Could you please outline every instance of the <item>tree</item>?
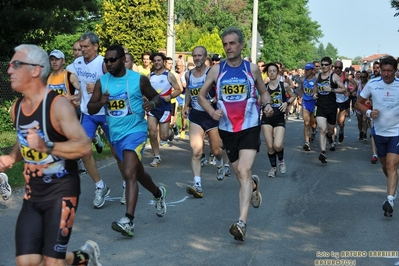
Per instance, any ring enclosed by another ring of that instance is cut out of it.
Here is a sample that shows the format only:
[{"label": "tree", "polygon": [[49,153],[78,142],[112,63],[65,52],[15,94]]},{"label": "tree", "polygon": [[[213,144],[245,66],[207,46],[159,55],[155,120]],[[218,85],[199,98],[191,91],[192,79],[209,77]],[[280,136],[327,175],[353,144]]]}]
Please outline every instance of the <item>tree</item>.
[{"label": "tree", "polygon": [[326,56],[330,57],[333,61],[337,60],[338,56],[338,51],[331,43],[327,43],[327,45],[325,49],[325,55],[323,56]]},{"label": "tree", "polygon": [[263,39],[265,44],[262,50],[262,58],[266,61],[280,61],[289,68],[296,67],[298,61],[311,61],[314,57],[314,45],[322,35],[319,24],[311,20],[307,6],[307,0],[282,0],[280,1],[270,0],[259,1],[258,29]]},{"label": "tree", "polygon": [[223,47],[222,41],[219,35],[219,31],[215,28],[211,34],[207,34],[201,37],[189,50],[191,51],[193,50],[195,46],[202,46],[206,47],[208,54],[219,54],[223,57],[225,57],[225,53]]},{"label": "tree", "polygon": [[326,53],[325,52],[324,44],[323,43],[319,43],[319,47],[318,45],[316,52],[317,57],[316,60],[322,60],[320,59],[324,57]]},{"label": "tree", "polygon": [[167,10],[162,9],[162,3],[166,0],[160,0],[156,1],[150,0],[103,0],[102,4],[103,16],[103,22],[97,25],[96,30],[101,40],[100,49],[103,53],[107,47],[113,44],[120,44],[125,46],[131,52],[135,59],[140,58],[143,52],[157,51],[161,48],[166,47],[166,30]]},{"label": "tree", "polygon": [[200,38],[208,34],[209,34],[205,29],[201,28],[195,26],[193,22],[189,21],[190,20],[183,19],[180,23],[175,25],[176,38],[174,39],[176,40],[175,45],[175,49],[176,51],[185,52],[189,52],[191,51],[191,47],[195,46],[195,45]]},{"label": "tree", "polygon": [[398,0],[391,0],[391,7],[397,10],[398,10],[398,12],[394,14],[394,17],[399,16],[399,2]]},{"label": "tree", "polygon": [[86,22],[97,19],[98,11],[99,6],[97,0],[87,0],[83,1],[79,0],[57,1],[37,0],[5,0],[0,3],[0,48],[2,52],[0,56],[2,60],[8,60],[12,56],[14,47],[22,43],[36,44],[41,46],[59,34],[74,33],[79,24],[83,21]]},{"label": "tree", "polygon": [[177,16],[178,23],[184,19],[189,20],[194,23],[195,26],[206,29],[210,34],[215,27],[220,31],[232,25],[237,26],[244,30],[249,28],[251,24],[251,6],[248,5],[249,0],[196,0],[194,5],[192,0],[175,0],[175,12]]}]

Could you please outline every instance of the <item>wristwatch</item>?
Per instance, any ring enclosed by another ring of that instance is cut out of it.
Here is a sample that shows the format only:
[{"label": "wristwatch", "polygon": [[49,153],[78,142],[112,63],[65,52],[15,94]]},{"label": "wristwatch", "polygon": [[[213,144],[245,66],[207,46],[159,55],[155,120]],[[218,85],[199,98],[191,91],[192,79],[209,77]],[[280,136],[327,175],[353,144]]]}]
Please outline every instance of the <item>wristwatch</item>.
[{"label": "wristwatch", "polygon": [[213,98],[209,100],[212,105],[215,101],[215,99]]},{"label": "wristwatch", "polygon": [[54,142],[50,141],[48,141],[44,144],[46,144],[47,149],[46,153],[48,154],[52,154],[51,153],[54,147]]}]

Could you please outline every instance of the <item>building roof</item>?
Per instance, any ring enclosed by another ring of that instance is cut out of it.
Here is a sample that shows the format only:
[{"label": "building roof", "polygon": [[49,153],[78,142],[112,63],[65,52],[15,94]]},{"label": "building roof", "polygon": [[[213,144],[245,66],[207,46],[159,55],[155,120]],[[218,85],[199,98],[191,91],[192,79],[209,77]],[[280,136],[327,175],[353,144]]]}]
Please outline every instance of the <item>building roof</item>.
[{"label": "building roof", "polygon": [[383,58],[389,56],[389,54],[375,54],[371,55],[367,57],[361,59],[362,62],[367,61],[375,61]]}]

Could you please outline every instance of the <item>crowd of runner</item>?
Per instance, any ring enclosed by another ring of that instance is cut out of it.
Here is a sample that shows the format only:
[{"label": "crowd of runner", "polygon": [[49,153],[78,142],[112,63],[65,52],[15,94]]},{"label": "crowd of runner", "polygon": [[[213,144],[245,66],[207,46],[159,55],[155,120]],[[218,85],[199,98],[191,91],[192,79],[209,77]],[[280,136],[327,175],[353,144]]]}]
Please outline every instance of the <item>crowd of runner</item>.
[{"label": "crowd of runner", "polygon": [[[240,29],[232,27],[225,30],[222,36],[226,59],[217,54],[209,55],[205,46],[196,46],[192,52],[193,62],[188,64],[181,58],[174,60],[161,53],[142,53],[142,65],[137,65],[128,50],[118,44],[108,47],[104,56],[98,55],[99,41],[98,36],[91,32],[85,33],[73,44],[75,61],[64,69],[65,57],[63,51],[55,50],[50,53],[48,63],[33,62],[27,63],[21,60],[35,60],[27,56],[28,52],[41,52],[40,48],[25,47],[21,50],[17,50],[9,69],[13,88],[19,89],[15,81],[23,65],[41,72],[42,76],[32,75],[32,83],[38,85],[45,75],[45,88],[55,93],[49,100],[57,101],[57,95],[64,95],[69,101],[69,107],[80,120],[79,129],[83,129],[100,153],[104,147],[100,138],[107,138],[123,179],[120,203],[126,205],[126,212],[122,218],[111,223],[112,229],[127,237],[134,237],[134,216],[138,195],[138,182],[154,196],[156,216],[163,217],[166,213],[167,188],[155,185],[141,161],[145,144],[151,144],[154,158],[149,167],[162,167],[161,148],[180,138],[185,139],[187,130],[191,150],[191,167],[193,175],[193,185],[188,185],[185,192],[196,198],[203,198],[206,185],[202,185],[201,168],[209,163],[215,165],[215,178],[220,181],[234,173],[240,185],[239,194],[239,217],[228,229],[235,240],[244,241],[249,205],[259,208],[263,200],[260,191],[261,177],[252,174],[252,167],[256,154],[261,147],[261,131],[265,140],[271,168],[267,176],[271,178],[287,172],[284,156],[284,139],[288,118],[303,120],[303,151],[319,150],[318,159],[321,163],[327,163],[327,150],[335,152],[337,144],[343,143],[345,138],[345,123],[354,122],[352,118],[356,116],[360,142],[371,142],[371,163],[375,164],[380,160],[387,179],[387,198],[383,205],[384,216],[392,216],[397,184],[397,167],[399,160],[399,120],[399,96],[394,93],[399,85],[399,81],[396,77],[397,61],[391,56],[375,62],[370,70],[357,71],[352,67],[343,68],[343,63],[326,57],[305,64],[303,68],[289,70],[280,62],[265,62],[260,60],[253,65],[251,58],[241,56],[245,41]],[[84,154],[67,162],[68,167],[48,176],[43,172],[43,179],[50,179],[51,175],[86,173],[92,177],[95,187],[94,208],[101,208],[111,190],[100,176],[92,154]],[[73,264],[78,262],[82,265],[100,265],[98,245],[93,241],[89,241],[75,253],[66,253],[66,248],[59,251],[43,249],[44,260],[49,258],[65,259]],[[19,110],[19,105],[25,105],[30,96],[26,95],[13,106],[12,115],[20,140],[15,146],[20,148],[21,142],[30,147],[33,131],[21,131],[19,119],[30,120],[29,115]],[[57,195],[43,193],[36,176],[26,177],[27,186],[26,205],[33,199],[40,202]],[[59,141],[69,141],[67,136],[45,137],[36,144],[48,155],[59,150]],[[17,260],[22,264],[32,258],[39,262],[38,257],[31,257],[32,251],[22,239],[17,239]],[[0,193],[5,201],[11,196],[11,188],[6,174],[0,172]],[[12,152],[16,161],[24,159],[28,168],[37,167],[37,163],[26,156],[18,156],[19,148]],[[0,170],[4,171],[13,164],[8,157],[0,156]],[[62,132],[62,125],[55,125],[51,119],[51,131]],[[66,209],[64,195],[60,195],[59,211]],[[45,73],[47,63],[53,70],[50,75]],[[70,207],[76,208],[78,203],[75,199]],[[39,161],[50,166],[55,162]],[[66,234],[64,241],[68,242],[70,234]],[[54,161],[62,160],[53,154]],[[75,194],[79,194],[80,188],[76,187]],[[21,215],[31,215],[22,210]],[[209,158],[206,148],[209,142]],[[171,70],[175,62],[176,71]],[[51,227],[45,230],[58,230]]]}]

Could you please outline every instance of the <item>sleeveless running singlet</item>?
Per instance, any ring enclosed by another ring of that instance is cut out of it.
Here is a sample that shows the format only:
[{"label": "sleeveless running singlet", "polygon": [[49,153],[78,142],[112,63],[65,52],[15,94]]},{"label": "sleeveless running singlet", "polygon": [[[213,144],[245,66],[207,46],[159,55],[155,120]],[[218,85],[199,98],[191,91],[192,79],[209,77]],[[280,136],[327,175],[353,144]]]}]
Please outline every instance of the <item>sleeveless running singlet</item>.
[{"label": "sleeveless running singlet", "polygon": [[219,129],[230,132],[237,132],[260,125],[260,107],[257,100],[255,82],[250,69],[250,62],[243,60],[242,61],[239,67],[233,67],[229,66],[226,61],[221,63],[218,76],[216,83],[216,88],[217,108],[223,111],[223,115],[219,122]]}]

